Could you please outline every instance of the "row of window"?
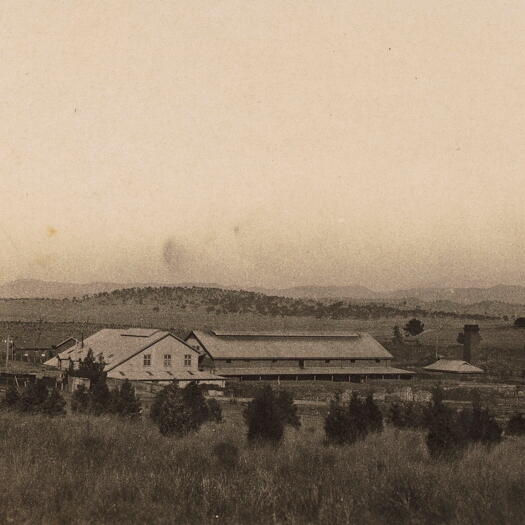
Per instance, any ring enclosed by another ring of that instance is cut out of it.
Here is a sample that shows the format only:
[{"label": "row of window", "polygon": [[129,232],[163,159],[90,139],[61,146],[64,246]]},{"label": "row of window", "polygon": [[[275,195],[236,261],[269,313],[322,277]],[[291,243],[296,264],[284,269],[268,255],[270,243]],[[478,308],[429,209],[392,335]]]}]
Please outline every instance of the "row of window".
[{"label": "row of window", "polygon": [[[164,354],[163,359],[164,367],[172,367],[172,354]],[[151,354],[143,354],[143,367],[147,367],[151,366]],[[192,358],[191,354],[184,354],[184,366],[191,367],[191,360]]]}]

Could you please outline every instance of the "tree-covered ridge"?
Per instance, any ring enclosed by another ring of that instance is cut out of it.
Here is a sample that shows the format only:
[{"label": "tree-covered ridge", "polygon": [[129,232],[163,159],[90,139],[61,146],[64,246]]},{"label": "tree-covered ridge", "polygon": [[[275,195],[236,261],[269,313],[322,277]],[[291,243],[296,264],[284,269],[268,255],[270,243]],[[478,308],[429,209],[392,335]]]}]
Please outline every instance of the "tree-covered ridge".
[{"label": "tree-covered ridge", "polygon": [[[466,318],[472,319],[474,316],[442,311],[428,311],[422,308],[406,307],[378,302],[357,303],[347,300],[332,300],[300,299],[265,295],[257,292],[199,287],[165,287],[128,288],[72,299],[73,302],[91,302],[110,305],[125,305],[129,304],[148,305],[154,310],[166,305],[174,306],[183,310],[201,310],[209,313],[228,314],[241,314],[252,313],[273,316],[299,316],[338,319],[354,318],[363,319],[372,319],[384,317],[407,316],[424,316]],[[491,319],[491,316],[478,315],[473,318]]]}]

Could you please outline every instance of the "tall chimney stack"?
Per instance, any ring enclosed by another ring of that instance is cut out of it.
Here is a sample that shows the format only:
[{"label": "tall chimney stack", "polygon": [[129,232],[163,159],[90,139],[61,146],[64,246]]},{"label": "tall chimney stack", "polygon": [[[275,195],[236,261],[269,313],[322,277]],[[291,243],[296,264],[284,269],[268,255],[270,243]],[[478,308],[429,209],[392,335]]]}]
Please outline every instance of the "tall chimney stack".
[{"label": "tall chimney stack", "polygon": [[481,340],[479,325],[473,325],[468,324],[464,325],[463,344],[463,360],[471,364],[476,358],[480,340]]}]

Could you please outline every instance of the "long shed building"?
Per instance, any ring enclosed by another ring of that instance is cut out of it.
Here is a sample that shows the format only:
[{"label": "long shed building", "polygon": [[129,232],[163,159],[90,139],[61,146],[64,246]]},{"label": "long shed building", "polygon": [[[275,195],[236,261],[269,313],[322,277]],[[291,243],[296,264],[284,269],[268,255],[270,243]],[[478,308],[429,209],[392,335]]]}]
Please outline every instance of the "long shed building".
[{"label": "long shed building", "polygon": [[187,338],[186,342],[201,353],[200,364],[202,368],[207,369],[224,377],[245,380],[269,379],[359,381],[369,378],[382,379],[393,379],[410,378],[414,373],[389,366],[393,356],[369,334],[353,332],[290,332],[224,331],[215,330],[209,331],[194,330]]}]

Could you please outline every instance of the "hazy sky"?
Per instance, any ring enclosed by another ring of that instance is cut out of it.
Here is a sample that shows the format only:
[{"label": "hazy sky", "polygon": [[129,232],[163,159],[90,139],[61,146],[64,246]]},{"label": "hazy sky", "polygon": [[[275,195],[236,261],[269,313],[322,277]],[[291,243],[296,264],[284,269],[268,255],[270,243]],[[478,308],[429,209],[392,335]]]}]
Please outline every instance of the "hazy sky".
[{"label": "hazy sky", "polygon": [[0,209],[0,281],[24,277],[76,281],[200,281],[270,286],[357,283],[380,289],[438,281],[476,280],[525,283],[525,3],[521,0],[402,1],[301,1],[3,0],[0,5],[1,96],[0,101],[1,204]]}]

